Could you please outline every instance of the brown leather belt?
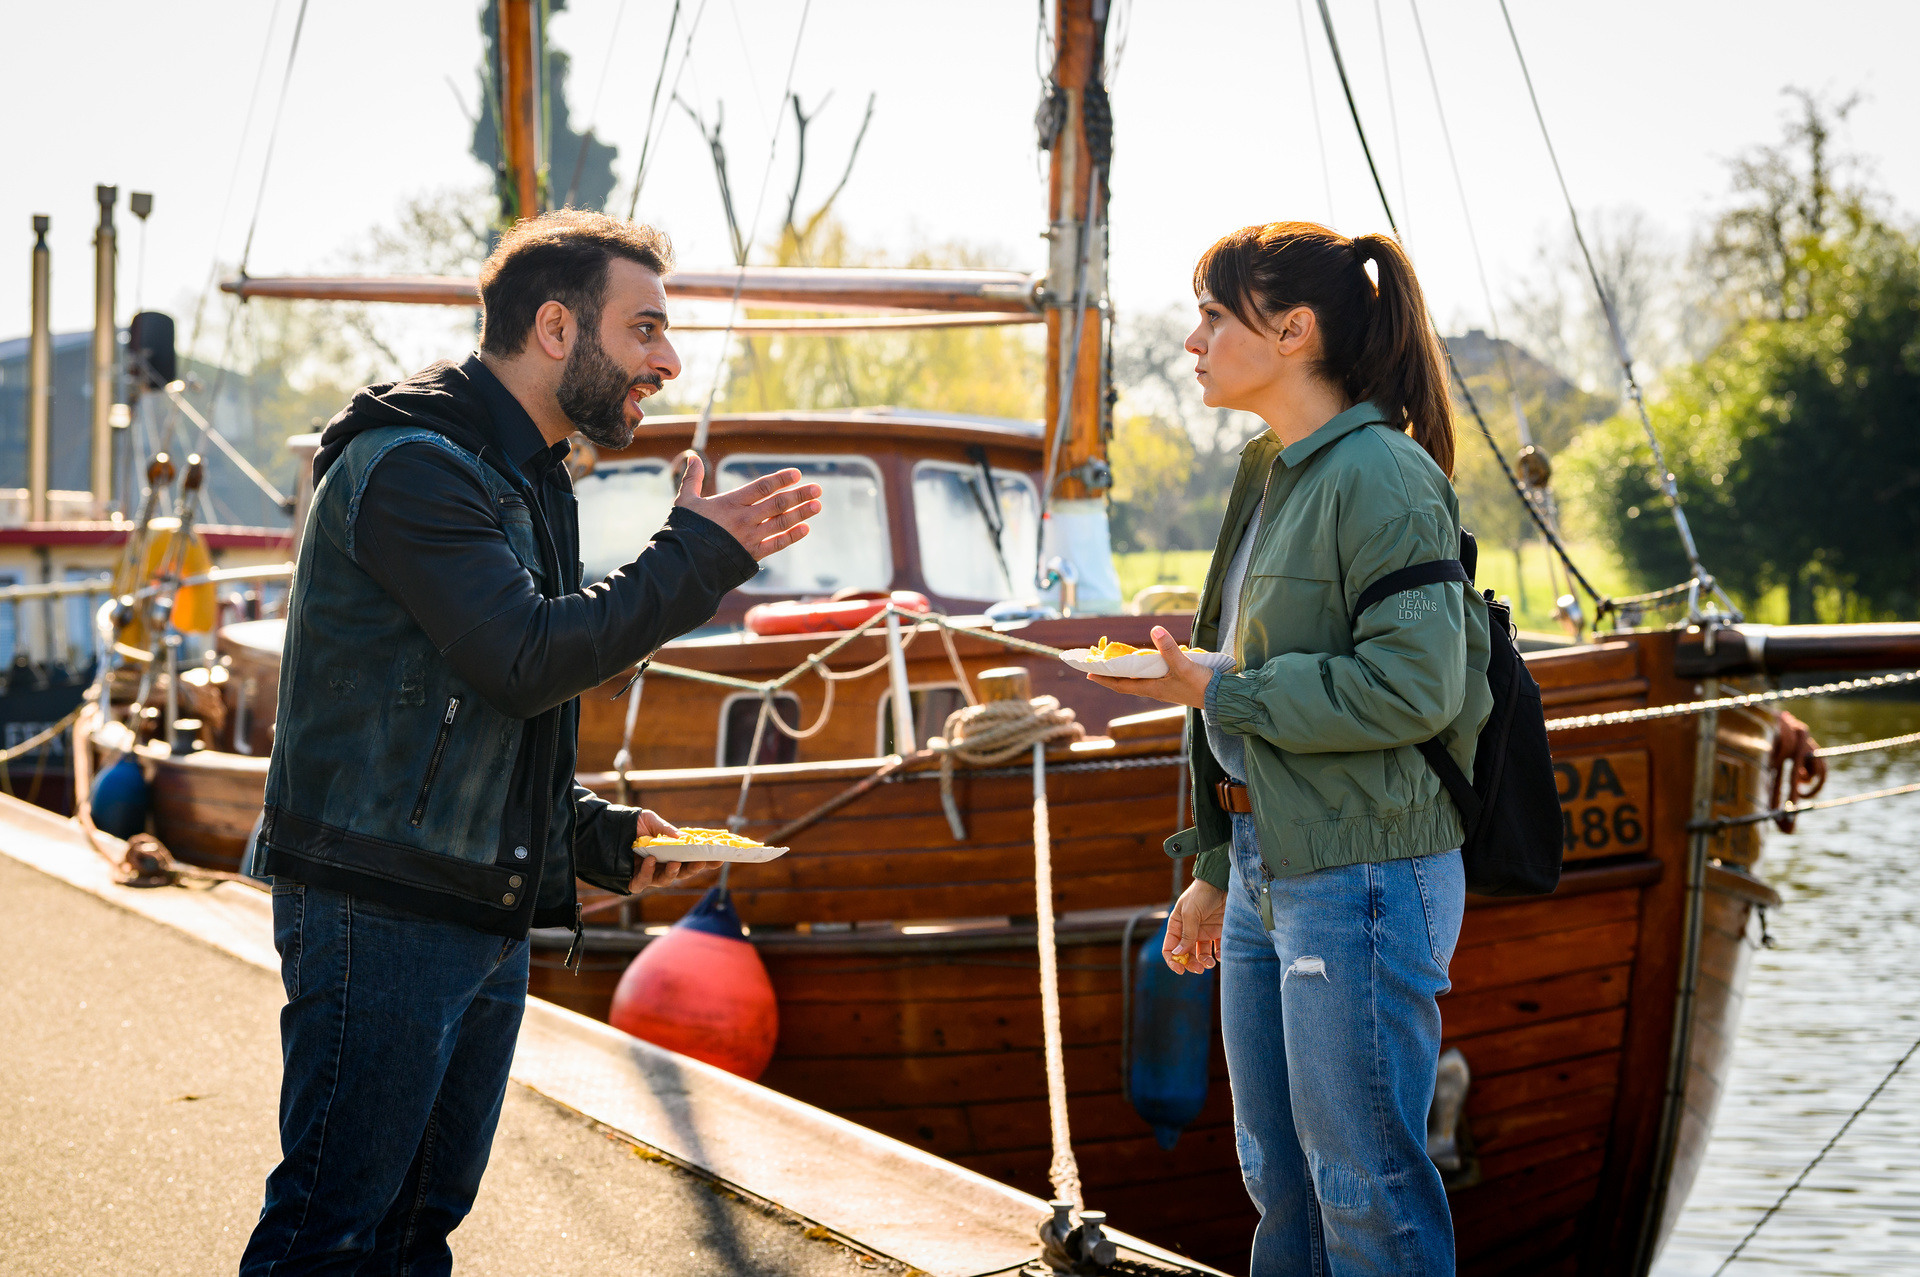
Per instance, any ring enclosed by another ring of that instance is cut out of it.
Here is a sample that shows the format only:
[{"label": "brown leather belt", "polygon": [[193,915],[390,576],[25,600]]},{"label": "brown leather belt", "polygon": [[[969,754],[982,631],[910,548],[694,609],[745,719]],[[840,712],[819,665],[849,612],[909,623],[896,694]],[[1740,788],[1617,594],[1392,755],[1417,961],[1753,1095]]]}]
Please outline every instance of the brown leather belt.
[{"label": "brown leather belt", "polygon": [[1253,810],[1247,786],[1226,779],[1215,783],[1214,789],[1216,800],[1220,808],[1226,812],[1238,814],[1252,814]]}]

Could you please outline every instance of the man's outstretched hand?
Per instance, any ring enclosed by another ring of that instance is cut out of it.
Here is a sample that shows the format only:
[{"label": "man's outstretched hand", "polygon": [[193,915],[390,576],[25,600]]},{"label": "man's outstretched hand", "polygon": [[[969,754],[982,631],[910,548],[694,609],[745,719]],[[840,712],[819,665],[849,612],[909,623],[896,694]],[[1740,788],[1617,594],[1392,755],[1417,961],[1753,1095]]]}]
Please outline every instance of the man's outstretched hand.
[{"label": "man's outstretched hand", "polygon": [[698,454],[688,451],[679,458],[685,467],[675,504],[704,516],[731,533],[757,562],[805,537],[810,530],[805,520],[820,513],[822,489],[816,484],[800,484],[800,470],[784,469],[712,497],[701,496],[705,466]]}]

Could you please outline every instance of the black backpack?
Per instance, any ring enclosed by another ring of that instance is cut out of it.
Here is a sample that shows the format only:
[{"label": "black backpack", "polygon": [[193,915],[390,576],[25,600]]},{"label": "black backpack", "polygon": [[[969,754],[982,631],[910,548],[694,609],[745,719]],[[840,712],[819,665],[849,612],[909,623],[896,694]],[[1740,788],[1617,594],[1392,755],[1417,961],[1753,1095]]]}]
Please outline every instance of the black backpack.
[{"label": "black backpack", "polygon": [[[1546,895],[1555,891],[1561,874],[1563,851],[1562,817],[1539,689],[1515,645],[1510,610],[1487,590],[1482,597],[1488,610],[1490,655],[1487,673],[1493,700],[1492,712],[1478,739],[1471,784],[1437,738],[1417,745],[1459,809],[1467,832],[1462,848],[1468,891],[1489,896]],[[1425,562],[1389,573],[1364,589],[1352,614],[1354,623],[1371,606],[1392,594],[1430,584],[1459,580],[1472,591],[1478,548],[1471,534],[1461,531],[1460,559]]]}]

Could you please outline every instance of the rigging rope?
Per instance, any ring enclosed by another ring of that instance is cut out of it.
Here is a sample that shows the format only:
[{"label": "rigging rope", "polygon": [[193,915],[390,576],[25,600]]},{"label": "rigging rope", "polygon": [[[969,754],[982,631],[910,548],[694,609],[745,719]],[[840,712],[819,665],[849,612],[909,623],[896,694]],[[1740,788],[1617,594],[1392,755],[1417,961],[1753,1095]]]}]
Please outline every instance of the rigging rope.
[{"label": "rigging rope", "polygon": [[[1557,534],[1531,499],[1502,453],[1447,344],[1443,340],[1440,345],[1450,372],[1467,406],[1511,486],[1527,511],[1572,578],[1580,584],[1595,602],[1597,614],[1603,607],[1604,598],[1574,564]],[[1324,28],[1354,125],[1388,224],[1397,240],[1400,234],[1382,178],[1374,159],[1349,81],[1326,0],[1317,0]]]},{"label": "rigging rope", "polygon": [[275,0],[270,16],[253,85],[248,98],[248,106],[214,237],[216,250],[210,263],[208,276],[196,304],[192,329],[186,349],[189,358],[197,353],[206,303],[214,290],[219,272],[217,246],[223,234],[242,164],[268,62],[268,58],[282,0]]},{"label": "rigging rope", "polygon": [[[768,155],[753,214],[747,226],[743,252],[731,298],[727,321],[722,334],[715,373],[697,424],[691,448],[696,453],[705,452],[714,404],[728,369],[727,354],[740,307],[740,300],[746,277],[746,256],[757,237],[757,229],[771,180],[771,172],[777,152],[780,129],[777,116],[771,134]],[[805,0],[798,23],[786,78],[780,101],[784,104],[791,95],[794,76],[811,6],[811,0]]]},{"label": "rigging rope", "polygon": [[1888,1071],[1882,1079],[1793,1181],[1779,1196],[1715,1270],[1712,1277],[1720,1277],[1738,1258],[1757,1233],[1784,1205],[1787,1200],[1802,1184],[1857,1120],[1880,1095],[1915,1054],[1920,1051],[1920,1038],[1916,1040]]},{"label": "rigging rope", "polygon": [[1496,342],[1495,347],[1507,385],[1522,443],[1528,443],[1524,414],[1493,297],[1455,149],[1446,117],[1434,67],[1418,8],[1418,0],[1408,0],[1434,102],[1436,114],[1449,162],[1491,330]]},{"label": "rigging rope", "polygon": [[[308,0],[301,0],[289,48],[287,61],[264,156],[256,199],[238,267],[238,275],[245,280],[251,251],[262,210],[278,134],[303,32]],[[208,399],[208,417],[214,416],[232,356],[236,322],[245,308],[244,298],[236,301],[230,313],[220,361],[216,367],[213,387]]]},{"label": "rigging rope", "polygon": [[1303,60],[1322,176],[1329,224],[1337,220],[1321,116],[1318,107],[1317,89],[1312,65],[1311,48],[1304,6],[1305,0],[1296,0],[1296,8],[1301,34]]},{"label": "rigging rope", "polygon": [[[618,34],[626,6],[626,0],[621,0],[607,39],[606,55],[587,119],[587,126],[580,138],[574,168],[562,202],[562,207],[571,207],[576,195],[597,120],[598,113],[609,72],[613,63]],[[672,27],[670,22],[667,45],[671,43]],[[674,15],[676,19],[680,0],[676,0]]]},{"label": "rigging rope", "polygon": [[[1665,461],[1664,452],[1651,423],[1644,397],[1633,369],[1633,360],[1620,327],[1613,301],[1602,280],[1586,240],[1540,104],[1506,1],[1498,0],[1540,130],[1573,227],[1574,235],[1603,310],[1627,387],[1627,393],[1636,408],[1660,475],[1660,484],[1695,579],[1722,602],[1729,614],[1740,620],[1740,614],[1717,581],[1704,568],[1678,493],[1676,477]],[[1690,595],[1689,617],[1699,620],[1698,593]]]},{"label": "rigging rope", "polygon": [[1882,798],[1920,792],[1920,781],[1909,784],[1830,799],[1800,803],[1789,803],[1768,811],[1738,816],[1720,817],[1688,823],[1689,832],[1717,832],[1724,829],[1762,823],[1768,820],[1795,816],[1802,812],[1832,808]]},{"label": "rigging rope", "polygon": [[1411,208],[1405,179],[1404,154],[1399,126],[1381,0],[1374,0],[1374,9],[1380,45],[1384,83],[1395,155],[1396,173],[1403,212]]},{"label": "rigging rope", "polygon": [[[630,222],[635,218],[639,196],[650,167],[652,150],[665,126],[663,121],[657,133],[655,123],[675,26],[680,10],[680,0],[676,0],[667,35],[663,43],[662,60],[650,103],[648,117],[627,216]],[[703,0],[693,17],[679,64],[676,69],[670,99],[677,95],[678,84],[690,58],[691,46],[705,8]]]},{"label": "rigging rope", "polygon": [[1814,756],[1823,758],[1843,756],[1897,747],[1920,742],[1920,732],[1880,739],[1845,746],[1822,748],[1814,751]]},{"label": "rigging rope", "polygon": [[1868,677],[1805,688],[1787,689],[1636,709],[1545,720],[1547,731],[1576,730],[1582,728],[1617,725],[1693,715],[1712,710],[1743,707],[1910,684],[1920,680],[1920,669],[1899,674]]}]

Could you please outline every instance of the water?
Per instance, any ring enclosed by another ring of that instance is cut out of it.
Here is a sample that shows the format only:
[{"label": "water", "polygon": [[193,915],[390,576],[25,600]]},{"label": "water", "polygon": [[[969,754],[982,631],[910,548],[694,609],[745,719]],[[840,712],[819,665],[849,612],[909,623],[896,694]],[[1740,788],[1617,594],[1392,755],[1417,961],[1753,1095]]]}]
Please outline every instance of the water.
[{"label": "water", "polygon": [[[1920,793],[1803,815],[1795,835],[1769,834],[1763,871],[1785,900],[1767,919],[1779,948],[1757,952],[1729,1080],[1703,1169],[1655,1271],[1656,1277],[1709,1275],[1920,1035]],[[1768,1274],[1920,1274],[1920,1054],[1915,1055],[1727,1271],[1728,1277]],[[1793,704],[1822,745],[1838,745],[1920,731],[1920,703],[1855,698]],[[1825,798],[1920,781],[1920,744],[1834,759]]]}]

